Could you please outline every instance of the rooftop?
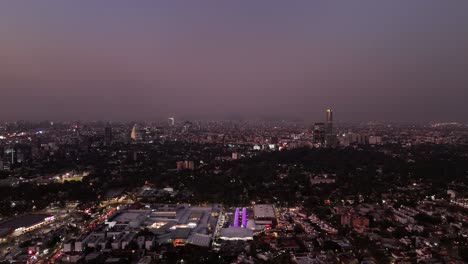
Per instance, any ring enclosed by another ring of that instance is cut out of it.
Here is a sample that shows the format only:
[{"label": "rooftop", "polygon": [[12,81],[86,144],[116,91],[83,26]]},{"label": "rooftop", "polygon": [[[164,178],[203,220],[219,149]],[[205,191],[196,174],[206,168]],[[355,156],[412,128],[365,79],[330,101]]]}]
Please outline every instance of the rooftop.
[{"label": "rooftop", "polygon": [[274,210],[273,205],[269,204],[257,204],[259,205],[254,205],[253,209],[255,218],[275,218],[275,214]]},{"label": "rooftop", "polygon": [[191,228],[177,228],[176,230],[171,233],[171,238],[174,239],[187,239],[189,236],[192,230]]},{"label": "rooftop", "polygon": [[230,239],[239,239],[252,238],[253,236],[253,231],[249,229],[245,228],[237,227],[231,227],[227,228],[224,228],[220,230],[220,237]]},{"label": "rooftop", "polygon": [[45,214],[29,214],[27,215],[21,216],[11,219],[8,220],[0,224],[0,229],[15,229],[23,227],[27,227],[38,224],[45,220],[47,218],[52,216],[53,215]]}]

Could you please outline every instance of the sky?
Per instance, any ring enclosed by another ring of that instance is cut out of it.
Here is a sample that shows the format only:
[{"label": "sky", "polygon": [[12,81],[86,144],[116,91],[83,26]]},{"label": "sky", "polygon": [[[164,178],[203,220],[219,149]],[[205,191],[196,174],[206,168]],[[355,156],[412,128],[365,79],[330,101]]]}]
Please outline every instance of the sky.
[{"label": "sky", "polygon": [[464,0],[320,1],[239,0],[235,1],[204,0],[74,1],[53,0],[33,1],[0,1],[0,120],[149,120],[171,116],[196,119],[227,118],[290,118],[313,122],[324,120],[326,107],[334,109],[336,120],[349,122],[370,121],[414,122],[441,121],[468,122],[468,1]]}]

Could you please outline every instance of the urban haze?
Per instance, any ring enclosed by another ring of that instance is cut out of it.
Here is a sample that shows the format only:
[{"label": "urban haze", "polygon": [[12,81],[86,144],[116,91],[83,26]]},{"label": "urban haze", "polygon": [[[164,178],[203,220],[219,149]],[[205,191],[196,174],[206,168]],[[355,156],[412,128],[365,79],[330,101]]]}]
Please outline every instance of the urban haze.
[{"label": "urban haze", "polygon": [[207,0],[72,1],[54,0],[32,1],[0,1],[0,263],[51,264],[152,264],[460,264],[468,263],[468,44],[468,0],[320,1],[239,0],[235,1]]},{"label": "urban haze", "polygon": [[0,119],[11,120],[20,119],[37,121],[47,119],[74,120],[148,120],[169,116],[187,117],[192,119],[257,118],[297,119],[311,121],[320,117],[323,109],[330,107],[340,112],[340,121],[389,121],[393,122],[468,121],[468,87],[468,21],[466,1],[406,1],[333,3],[329,1],[193,1],[140,1],[136,3],[125,1],[100,2],[82,1],[49,1],[33,2],[17,1],[0,3]]}]

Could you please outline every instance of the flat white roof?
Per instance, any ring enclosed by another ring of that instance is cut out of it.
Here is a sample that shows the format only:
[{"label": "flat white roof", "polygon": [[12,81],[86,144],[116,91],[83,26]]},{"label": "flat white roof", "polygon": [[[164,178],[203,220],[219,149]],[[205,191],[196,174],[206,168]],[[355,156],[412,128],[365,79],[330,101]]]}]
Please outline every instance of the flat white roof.
[{"label": "flat white roof", "polygon": [[209,246],[211,242],[211,236],[209,235],[207,235],[195,233],[189,237],[187,243],[199,246],[205,247],[209,247]]},{"label": "flat white roof", "polygon": [[253,209],[254,211],[254,217],[257,218],[275,218],[275,214],[273,205],[269,204],[257,204],[259,205],[254,205]]},{"label": "flat white roof", "polygon": [[237,227],[231,227],[227,228],[224,228],[220,230],[220,237],[229,238],[241,238],[239,239],[246,238],[252,238],[253,236],[253,231],[249,229],[245,228]]}]

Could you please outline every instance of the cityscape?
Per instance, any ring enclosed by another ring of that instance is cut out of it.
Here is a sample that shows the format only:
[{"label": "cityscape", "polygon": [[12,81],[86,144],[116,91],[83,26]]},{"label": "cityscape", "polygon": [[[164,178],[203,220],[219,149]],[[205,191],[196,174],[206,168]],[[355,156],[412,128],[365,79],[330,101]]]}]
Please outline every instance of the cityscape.
[{"label": "cityscape", "polygon": [[36,263],[172,263],[177,262],[236,263],[441,263],[463,263],[468,233],[467,216],[468,126],[456,123],[438,123],[423,125],[405,125],[372,123],[349,125],[334,122],[335,112],[331,109],[325,109],[323,121],[307,124],[285,122],[183,121],[172,117],[158,122],[139,123],[77,122],[5,123],[0,127],[2,155],[0,176],[2,222],[0,226],[2,258],[6,261]]},{"label": "cityscape", "polygon": [[468,114],[468,62],[468,3],[428,0],[376,2],[284,1],[275,0],[243,1],[63,1],[47,0],[27,3],[20,1],[0,2],[0,224],[0,263],[117,263],[148,264],[152,263],[341,264],[468,264]]}]

